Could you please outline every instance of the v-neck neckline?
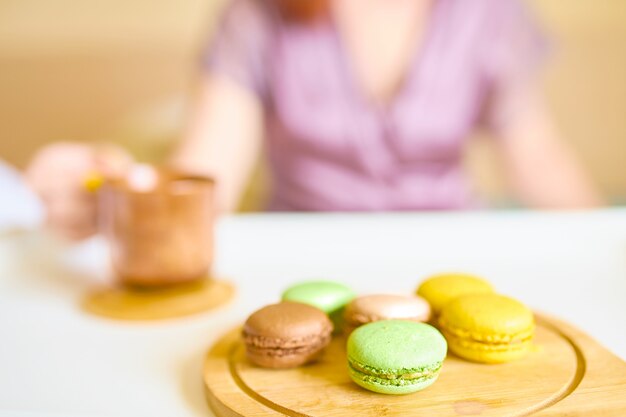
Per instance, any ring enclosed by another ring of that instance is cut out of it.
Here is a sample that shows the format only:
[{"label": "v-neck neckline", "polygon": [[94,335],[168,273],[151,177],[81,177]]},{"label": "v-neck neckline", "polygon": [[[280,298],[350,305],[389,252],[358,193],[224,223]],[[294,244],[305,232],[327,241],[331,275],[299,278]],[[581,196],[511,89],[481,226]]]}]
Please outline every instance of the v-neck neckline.
[{"label": "v-neck neckline", "polygon": [[328,24],[331,31],[340,72],[350,94],[367,107],[378,112],[386,113],[394,107],[414,81],[418,69],[431,42],[437,17],[442,0],[432,0],[428,9],[421,35],[409,49],[410,57],[403,74],[399,81],[396,89],[385,99],[379,99],[370,95],[359,80],[357,75],[356,66],[350,50],[345,41],[335,17],[329,14]]}]

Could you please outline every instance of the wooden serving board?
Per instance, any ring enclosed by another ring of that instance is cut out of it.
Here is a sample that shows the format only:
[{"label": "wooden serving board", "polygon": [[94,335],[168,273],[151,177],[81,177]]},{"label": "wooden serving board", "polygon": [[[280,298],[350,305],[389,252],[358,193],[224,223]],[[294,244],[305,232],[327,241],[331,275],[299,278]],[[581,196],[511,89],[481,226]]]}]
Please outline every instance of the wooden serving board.
[{"label": "wooden serving board", "polygon": [[449,354],[444,364],[438,381],[430,387],[414,394],[395,396],[372,393],[359,387],[350,380],[347,370],[344,336],[335,337],[319,362],[304,367],[287,370],[272,370],[256,367],[246,359],[239,329],[233,330],[216,343],[207,355],[204,368],[204,380],[208,403],[218,417],[251,416],[373,416],[516,416],[626,416],[626,364],[580,331],[563,322],[538,316],[535,348],[527,357],[519,361],[501,365],[487,365],[468,362]]}]

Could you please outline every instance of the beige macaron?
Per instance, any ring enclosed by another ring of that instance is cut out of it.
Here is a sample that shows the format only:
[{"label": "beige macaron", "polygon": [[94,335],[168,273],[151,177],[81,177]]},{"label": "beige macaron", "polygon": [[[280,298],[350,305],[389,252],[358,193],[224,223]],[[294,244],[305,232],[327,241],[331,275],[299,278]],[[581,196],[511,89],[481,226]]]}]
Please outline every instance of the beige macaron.
[{"label": "beige macaron", "polygon": [[375,294],[358,297],[348,304],[344,312],[345,326],[346,333],[349,333],[359,326],[369,323],[382,320],[408,320],[412,321],[425,322],[429,320],[431,315],[430,305],[422,298],[418,296],[397,295],[389,294]]}]

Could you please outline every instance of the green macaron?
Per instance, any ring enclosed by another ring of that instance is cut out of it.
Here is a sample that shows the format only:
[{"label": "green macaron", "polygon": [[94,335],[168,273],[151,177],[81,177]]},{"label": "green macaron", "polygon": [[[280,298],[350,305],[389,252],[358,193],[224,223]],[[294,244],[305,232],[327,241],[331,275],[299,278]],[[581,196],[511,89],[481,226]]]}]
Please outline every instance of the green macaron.
[{"label": "green macaron", "polygon": [[427,324],[409,321],[388,320],[370,323],[356,329],[350,336],[347,343],[347,352],[349,373],[353,381],[360,386],[371,391],[386,394],[407,394],[421,390],[433,384],[438,376],[447,352],[446,340],[435,328]]},{"label": "green macaron", "polygon": [[336,329],[340,329],[344,308],[356,295],[354,291],[349,287],[343,284],[331,281],[323,281],[309,281],[296,284],[288,288],[282,295],[282,301],[287,301],[298,302],[311,305],[318,308],[323,311],[330,317],[334,324]]}]

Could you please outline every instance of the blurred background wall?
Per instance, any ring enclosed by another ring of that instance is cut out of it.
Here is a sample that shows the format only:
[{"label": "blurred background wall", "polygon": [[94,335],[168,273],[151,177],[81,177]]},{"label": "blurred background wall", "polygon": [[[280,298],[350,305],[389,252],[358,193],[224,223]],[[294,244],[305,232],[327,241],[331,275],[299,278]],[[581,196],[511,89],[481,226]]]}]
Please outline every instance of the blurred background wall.
[{"label": "blurred background wall", "polygon": [[[177,136],[193,80],[197,75],[198,50],[210,35],[215,19],[226,0],[186,0],[177,2],[166,0],[1,0],[0,5],[0,157],[22,167],[35,149],[47,142],[56,140],[115,141],[126,145],[143,160],[158,160]],[[556,52],[545,73],[545,90],[564,136],[571,142],[603,191],[615,202],[626,202],[626,0],[532,0],[531,4],[556,40]],[[473,145],[467,162],[477,178],[479,185],[494,201],[507,200],[506,191],[487,140],[479,140]],[[263,185],[255,183],[251,189],[261,194]]]}]

